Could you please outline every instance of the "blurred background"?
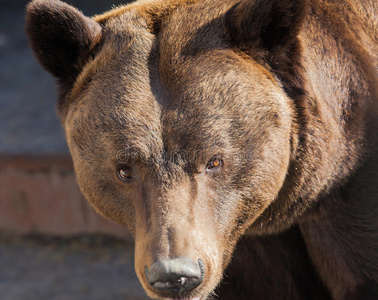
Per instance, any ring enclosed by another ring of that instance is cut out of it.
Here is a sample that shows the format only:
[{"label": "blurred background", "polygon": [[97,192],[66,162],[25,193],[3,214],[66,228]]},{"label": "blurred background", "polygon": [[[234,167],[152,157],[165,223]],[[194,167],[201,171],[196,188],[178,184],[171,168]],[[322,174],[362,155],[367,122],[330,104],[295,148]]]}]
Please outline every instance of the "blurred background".
[{"label": "blurred background", "polygon": [[[76,183],[71,161],[61,126],[55,112],[56,89],[54,79],[38,65],[29,47],[24,31],[25,7],[28,1],[16,0],[0,0],[0,300],[43,300],[47,299],[98,300],[116,299],[131,300],[147,299],[134,273],[133,248],[133,241],[127,229],[118,226],[96,214],[81,195]],[[90,16],[110,9],[121,2],[105,0],[70,0],[66,2],[78,8]]]}]

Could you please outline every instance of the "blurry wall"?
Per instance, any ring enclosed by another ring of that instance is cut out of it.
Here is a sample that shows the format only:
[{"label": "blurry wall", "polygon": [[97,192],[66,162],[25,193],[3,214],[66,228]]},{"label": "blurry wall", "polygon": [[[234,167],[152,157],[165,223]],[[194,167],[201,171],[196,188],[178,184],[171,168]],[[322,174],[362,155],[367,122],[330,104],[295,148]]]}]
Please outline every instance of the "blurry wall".
[{"label": "blurry wall", "polygon": [[[130,235],[127,230],[99,216],[82,197],[76,183],[72,165],[62,129],[55,112],[56,88],[53,78],[39,66],[30,49],[24,31],[25,6],[29,1],[15,0],[0,0],[0,233],[25,234],[71,235],[88,234],[107,234],[129,239]],[[89,16],[103,12],[122,3],[118,1],[82,0],[70,0],[66,2],[78,8]]]}]

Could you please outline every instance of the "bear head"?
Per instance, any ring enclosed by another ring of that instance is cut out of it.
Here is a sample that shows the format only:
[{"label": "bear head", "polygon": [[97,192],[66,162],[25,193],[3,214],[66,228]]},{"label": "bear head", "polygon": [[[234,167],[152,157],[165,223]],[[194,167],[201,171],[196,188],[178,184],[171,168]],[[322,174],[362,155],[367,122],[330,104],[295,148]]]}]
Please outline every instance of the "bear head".
[{"label": "bear head", "polygon": [[56,77],[59,87],[58,111],[63,125],[81,191],[97,211],[106,217],[129,228],[135,240],[135,268],[142,285],[151,297],[162,299],[203,299],[210,295],[220,281],[239,238],[252,227],[263,228],[266,224],[255,222],[276,199],[283,186],[296,143],[295,135],[296,125],[293,103],[289,96],[300,93],[295,83],[293,67],[298,46],[296,40],[305,9],[304,1],[273,0],[211,1],[141,1],[92,18],[86,17],[78,10],[60,1],[34,0],[27,7],[26,28],[33,49],[41,64]]}]

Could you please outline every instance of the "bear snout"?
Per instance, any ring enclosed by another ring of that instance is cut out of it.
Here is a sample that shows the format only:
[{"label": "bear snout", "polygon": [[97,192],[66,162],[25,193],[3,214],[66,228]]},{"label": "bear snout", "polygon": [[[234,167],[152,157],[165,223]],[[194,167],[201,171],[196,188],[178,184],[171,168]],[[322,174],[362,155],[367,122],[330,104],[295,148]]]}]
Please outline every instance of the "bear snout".
[{"label": "bear snout", "polygon": [[155,262],[149,269],[146,265],[144,269],[147,281],[152,288],[158,291],[166,291],[175,293],[184,291],[189,292],[193,290],[202,283],[205,273],[204,263],[200,259],[196,262],[193,262],[190,258],[178,258],[167,260],[162,260]]}]

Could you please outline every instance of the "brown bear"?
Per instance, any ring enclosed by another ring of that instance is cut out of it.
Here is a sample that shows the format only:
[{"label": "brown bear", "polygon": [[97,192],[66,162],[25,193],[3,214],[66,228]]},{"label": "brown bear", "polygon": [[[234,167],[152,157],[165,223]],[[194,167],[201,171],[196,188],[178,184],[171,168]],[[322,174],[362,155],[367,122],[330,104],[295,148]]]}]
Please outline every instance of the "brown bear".
[{"label": "brown bear", "polygon": [[378,299],[378,100],[378,2],[363,0],[218,0],[144,0],[116,8],[102,15],[89,18],[76,9],[58,0],[34,0],[27,6],[26,29],[32,47],[40,63],[57,78],[59,86],[58,110],[72,156],[78,183],[84,195],[100,214],[129,228],[135,240],[135,270],[147,294],[155,299],[206,299],[210,297],[222,299]]}]

